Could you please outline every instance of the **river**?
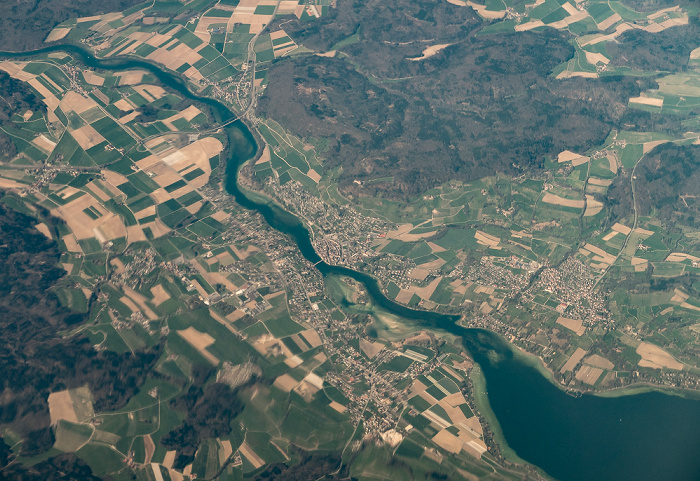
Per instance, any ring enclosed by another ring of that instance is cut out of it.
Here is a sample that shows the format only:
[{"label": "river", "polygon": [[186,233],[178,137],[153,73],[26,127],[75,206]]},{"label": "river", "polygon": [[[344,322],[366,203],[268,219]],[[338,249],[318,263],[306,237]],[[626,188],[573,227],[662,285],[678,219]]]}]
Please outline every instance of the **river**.
[{"label": "river", "polygon": [[[393,314],[415,320],[426,327],[439,328],[461,337],[466,348],[480,367],[487,399],[479,408],[492,420],[495,430],[517,456],[539,467],[552,477],[566,481],[590,480],[679,481],[700,481],[700,399],[695,395],[682,396],[653,392],[615,397],[603,397],[586,394],[578,398],[571,397],[542,374],[531,357],[519,354],[499,336],[488,331],[464,328],[456,323],[458,317],[407,308],[388,299],[371,276],[342,267],[327,265],[315,251],[308,231],[296,217],[275,205],[259,202],[246,195],[238,186],[238,172],[242,164],[255,155],[257,148],[253,135],[243,122],[237,121],[226,127],[229,144],[229,156],[226,166],[225,188],[242,207],[259,212],[272,227],[289,236],[298,246],[303,256],[316,265],[324,276],[333,275],[348,276],[363,284],[375,305]],[[45,53],[63,51],[76,57],[88,67],[109,70],[139,69],[148,70],[161,82],[187,98],[205,103],[213,108],[221,120],[231,120],[235,115],[220,102],[192,94],[181,79],[147,62],[133,59],[99,60],[79,46],[58,45],[22,54],[0,53],[0,57],[18,58]]]}]

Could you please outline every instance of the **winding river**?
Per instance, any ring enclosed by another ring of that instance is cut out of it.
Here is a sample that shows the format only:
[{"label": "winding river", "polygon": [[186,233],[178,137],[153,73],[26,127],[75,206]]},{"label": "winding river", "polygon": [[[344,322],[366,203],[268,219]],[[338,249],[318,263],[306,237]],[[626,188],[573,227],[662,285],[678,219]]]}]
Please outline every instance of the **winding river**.
[{"label": "winding river", "polygon": [[[457,317],[410,309],[387,299],[374,278],[354,270],[325,264],[313,249],[309,233],[298,218],[274,205],[257,202],[238,188],[238,172],[242,164],[256,154],[257,146],[253,135],[243,122],[237,120],[225,128],[229,141],[229,157],[226,166],[225,188],[242,207],[259,212],[272,227],[289,236],[298,246],[304,257],[315,264],[323,276],[338,275],[351,277],[365,286],[375,306],[397,315],[415,320],[426,327],[439,328],[461,337],[466,348],[480,367],[481,375],[477,384],[486,394],[479,408],[490,420],[501,441],[520,458],[539,467],[552,477],[563,480],[700,481],[700,397],[688,393],[682,396],[653,391],[617,397],[601,397],[587,394],[574,399],[544,376],[534,360],[515,351],[499,336],[488,331],[464,328],[456,324]],[[0,52],[0,57],[17,59],[40,54],[62,51],[75,57],[90,68],[108,70],[141,69],[149,71],[161,82],[186,97],[212,106],[220,121],[233,120],[234,114],[217,100],[197,96],[188,90],[183,80],[147,62],[134,59],[97,59],[81,47],[73,45],[57,45],[30,52],[18,54]]]}]

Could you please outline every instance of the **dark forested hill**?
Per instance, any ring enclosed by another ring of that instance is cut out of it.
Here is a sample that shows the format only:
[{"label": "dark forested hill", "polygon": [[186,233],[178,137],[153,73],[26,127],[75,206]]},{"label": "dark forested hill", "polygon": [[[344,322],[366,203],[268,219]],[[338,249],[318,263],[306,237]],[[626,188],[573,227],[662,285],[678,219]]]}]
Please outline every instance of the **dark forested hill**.
[{"label": "dark forested hill", "polygon": [[480,19],[472,9],[455,6],[443,0],[422,0],[415,2],[404,0],[397,0],[393,2],[383,2],[376,0],[340,0],[321,19],[309,22],[299,21],[285,21],[283,28],[310,48],[320,51],[330,50],[337,43],[357,33],[363,43],[371,42],[378,46],[382,45],[405,48],[405,52],[421,52],[420,44],[430,42],[441,43],[454,42],[463,39],[478,26],[482,23]]},{"label": "dark forested hill", "polygon": [[79,459],[73,454],[62,454],[37,463],[33,465],[29,466],[17,463],[11,464],[3,469],[2,461],[0,458],[0,479],[16,481],[100,481],[100,478],[93,475],[91,470],[85,462]]},{"label": "dark forested hill", "polygon": [[[679,220],[686,225],[697,225],[696,219],[700,218],[700,206],[697,201],[700,196],[700,145],[682,145],[666,144],[658,147],[646,155],[639,163],[635,171],[635,186],[638,214],[645,216],[654,214],[661,219],[666,227]],[[627,176],[619,176],[612,185],[608,195],[613,221],[633,214],[633,208],[630,184],[630,172]]]},{"label": "dark forested hill", "polygon": [[689,24],[653,33],[640,30],[633,30],[625,32],[619,37],[617,42],[611,42],[606,45],[606,51],[611,57],[613,64],[641,70],[654,70],[674,72],[686,70],[688,64],[690,52],[700,45],[700,23],[696,17]]},{"label": "dark forested hill", "polygon": [[[11,131],[17,128],[11,120],[12,116],[16,114],[20,115],[29,110],[41,112],[45,112],[46,108],[45,104],[33,94],[31,88],[25,83],[12,78],[5,71],[0,71],[0,128],[7,129]],[[4,132],[0,130],[0,161],[12,159],[16,155],[17,151],[10,137]]]},{"label": "dark forested hill", "polygon": [[[554,30],[510,35],[471,36],[480,23],[470,9],[454,7],[446,3],[422,0],[407,6],[388,6],[375,1],[339,0],[338,12],[311,24],[293,21],[283,26],[297,41],[323,51],[339,40],[337,32],[354,34],[356,41],[339,48],[344,55],[334,58],[316,56],[283,60],[273,65],[269,73],[269,85],[259,103],[261,114],[279,121],[299,136],[331,139],[325,154],[327,165],[343,167],[341,183],[348,188],[357,188],[352,181],[387,176],[395,178],[392,195],[399,196],[416,193],[452,178],[471,180],[497,171],[514,174],[540,166],[546,155],[555,155],[565,149],[583,151],[603,141],[611,129],[619,123],[625,112],[628,98],[638,94],[650,81],[611,76],[603,80],[579,79],[558,80],[549,76],[554,68],[575,54],[567,35]],[[428,45],[452,44],[425,60],[413,61]]]}]

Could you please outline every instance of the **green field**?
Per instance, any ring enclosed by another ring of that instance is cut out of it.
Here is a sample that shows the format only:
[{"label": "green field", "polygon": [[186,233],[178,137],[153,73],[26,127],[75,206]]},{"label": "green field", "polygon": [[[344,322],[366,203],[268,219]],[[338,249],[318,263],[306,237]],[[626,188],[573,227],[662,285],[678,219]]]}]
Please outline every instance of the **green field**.
[{"label": "green field", "polygon": [[404,356],[398,355],[389,361],[382,364],[376,368],[380,371],[384,370],[398,372],[405,372],[408,368],[414,361]]}]

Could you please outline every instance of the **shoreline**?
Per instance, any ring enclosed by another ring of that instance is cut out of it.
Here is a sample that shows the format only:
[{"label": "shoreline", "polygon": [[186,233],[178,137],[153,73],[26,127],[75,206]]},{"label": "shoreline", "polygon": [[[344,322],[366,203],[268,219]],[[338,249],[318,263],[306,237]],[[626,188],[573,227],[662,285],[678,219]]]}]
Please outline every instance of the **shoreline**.
[{"label": "shoreline", "polygon": [[518,456],[512,448],[508,445],[503,434],[502,429],[490,405],[488,398],[488,391],[486,387],[486,380],[479,365],[475,364],[472,368],[469,377],[472,383],[472,394],[475,406],[478,412],[474,414],[482,416],[493,435],[493,442],[497,445],[500,455],[507,461],[519,464],[532,465]]},{"label": "shoreline", "polygon": [[685,388],[681,388],[670,386],[657,385],[646,381],[633,383],[629,385],[604,389],[582,389],[575,387],[567,387],[557,380],[551,367],[539,356],[528,352],[523,348],[510,342],[503,336],[495,331],[489,330],[489,331],[503,338],[504,342],[511,346],[518,357],[519,357],[529,364],[526,358],[533,358],[531,364],[546,378],[556,386],[566,392],[572,391],[584,395],[590,395],[603,398],[613,398],[653,392],[660,392],[667,395],[672,395],[690,399],[700,399],[700,391]]}]

